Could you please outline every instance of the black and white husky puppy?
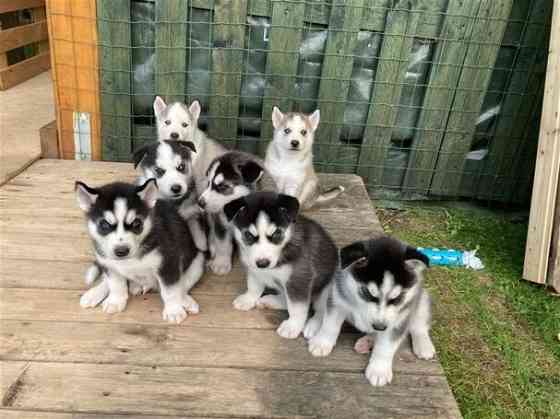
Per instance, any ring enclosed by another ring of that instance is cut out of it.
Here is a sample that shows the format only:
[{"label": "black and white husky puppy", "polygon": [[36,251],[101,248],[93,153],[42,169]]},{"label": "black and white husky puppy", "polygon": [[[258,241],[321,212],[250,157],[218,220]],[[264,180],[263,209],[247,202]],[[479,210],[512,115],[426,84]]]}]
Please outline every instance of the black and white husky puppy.
[{"label": "black and white husky puppy", "polygon": [[[233,305],[237,310],[249,310],[257,306],[279,309],[287,308],[289,316],[276,330],[280,336],[292,339],[297,338],[306,327],[306,322],[312,324],[318,321],[307,321],[311,304],[316,312],[323,313],[326,309],[329,285],[333,280],[338,264],[338,251],[329,234],[316,222],[298,214],[299,202],[295,197],[271,192],[258,192],[235,200],[224,206],[224,213],[233,225],[234,235],[239,247],[240,258],[247,270],[247,291],[234,300]],[[266,287],[276,290],[277,294],[262,295]]]},{"label": "black and white husky puppy", "polygon": [[96,263],[103,271],[103,282],[107,285],[109,292],[107,297],[103,302],[103,311],[111,314],[125,310],[128,298],[128,281],[147,288],[159,287],[164,306],[163,318],[169,322],[180,323],[187,317],[187,312],[198,313],[199,307],[195,300],[186,293],[198,282],[203,272],[205,255],[196,248],[187,223],[179,214],[175,205],[167,200],[158,200],[158,189],[154,178],[139,186],[122,182],[111,183],[98,188],[92,188],[81,182],[76,182],[75,188],[79,206],[86,214],[88,231],[93,243],[95,251]]},{"label": "black and white husky puppy", "polygon": [[[414,248],[406,245],[393,238],[385,236],[363,242],[357,242],[341,249],[340,254],[342,270],[338,273],[335,281],[331,287],[326,312],[321,315],[322,321],[320,328],[313,336],[309,336],[309,350],[313,356],[326,356],[332,351],[340,332],[342,324],[346,320],[362,332],[375,336],[375,345],[365,373],[370,383],[375,386],[382,386],[391,382],[393,376],[392,369],[394,355],[405,338],[411,335],[413,352],[421,359],[431,359],[436,353],[429,334],[431,313],[429,295],[423,287],[423,272],[429,264],[427,257]],[[362,353],[369,338],[361,338],[356,345]]]},{"label": "black and white husky puppy", "polygon": [[275,189],[273,180],[267,175],[262,162],[256,157],[247,153],[236,151],[231,151],[217,158],[210,164],[207,174],[207,186],[199,198],[199,206],[208,214],[209,234],[208,240],[210,255],[209,266],[214,273],[221,275],[227,274],[231,270],[233,251],[233,237],[227,220],[223,212],[224,205],[238,198],[264,188]]}]

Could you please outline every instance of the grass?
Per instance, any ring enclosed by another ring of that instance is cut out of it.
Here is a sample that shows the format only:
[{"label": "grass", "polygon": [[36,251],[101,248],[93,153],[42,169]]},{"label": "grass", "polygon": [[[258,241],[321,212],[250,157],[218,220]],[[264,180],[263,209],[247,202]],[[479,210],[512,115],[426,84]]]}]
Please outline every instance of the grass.
[{"label": "grass", "polygon": [[412,207],[402,210],[377,210],[386,232],[416,246],[454,248],[464,250],[478,249],[486,268],[477,272],[463,268],[432,267],[425,281],[434,298],[434,315],[433,336],[440,359],[464,418],[560,418],[560,298],[543,288],[521,280],[527,224],[507,215],[461,209],[439,209],[420,207]]}]

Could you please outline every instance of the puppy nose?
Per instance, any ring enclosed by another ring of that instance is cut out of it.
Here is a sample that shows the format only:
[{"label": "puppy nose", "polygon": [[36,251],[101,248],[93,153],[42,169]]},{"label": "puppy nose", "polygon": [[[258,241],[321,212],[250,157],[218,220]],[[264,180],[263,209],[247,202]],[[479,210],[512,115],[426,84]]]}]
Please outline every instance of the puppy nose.
[{"label": "puppy nose", "polygon": [[199,197],[198,204],[199,206],[204,209],[206,205],[206,203],[205,199],[201,197],[200,199]]},{"label": "puppy nose", "polygon": [[387,325],[383,323],[373,323],[373,328],[378,331],[383,331],[387,329]]},{"label": "puppy nose", "polygon": [[179,138],[179,134],[177,132],[174,132],[170,133],[170,135],[171,139],[176,140]]},{"label": "puppy nose", "polygon": [[270,260],[266,259],[258,259],[256,262],[257,267],[260,268],[265,268],[269,266],[270,264]]},{"label": "puppy nose", "polygon": [[114,252],[115,255],[120,258],[126,257],[129,254],[130,250],[128,246],[117,246],[119,247],[115,247]]},{"label": "puppy nose", "polygon": [[182,190],[182,189],[181,185],[175,184],[170,187],[171,191],[176,194],[180,193]]},{"label": "puppy nose", "polygon": [[299,141],[297,140],[292,140],[291,143],[292,147],[297,148],[299,145]]}]

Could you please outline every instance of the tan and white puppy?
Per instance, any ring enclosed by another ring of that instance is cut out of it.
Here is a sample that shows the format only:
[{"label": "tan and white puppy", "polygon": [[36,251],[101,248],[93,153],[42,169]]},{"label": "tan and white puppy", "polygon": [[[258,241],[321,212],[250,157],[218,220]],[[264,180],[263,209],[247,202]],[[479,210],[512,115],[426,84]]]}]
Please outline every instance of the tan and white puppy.
[{"label": "tan and white puppy", "polygon": [[296,197],[303,209],[308,209],[317,203],[323,203],[334,199],[345,190],[341,185],[323,192],[313,166],[313,147],[314,137],[320,121],[320,113],[318,109],[311,114],[295,113],[282,113],[278,107],[273,107],[272,118],[274,130],[273,139],[267,150],[265,160],[265,167],[272,176],[278,186],[278,192]]}]

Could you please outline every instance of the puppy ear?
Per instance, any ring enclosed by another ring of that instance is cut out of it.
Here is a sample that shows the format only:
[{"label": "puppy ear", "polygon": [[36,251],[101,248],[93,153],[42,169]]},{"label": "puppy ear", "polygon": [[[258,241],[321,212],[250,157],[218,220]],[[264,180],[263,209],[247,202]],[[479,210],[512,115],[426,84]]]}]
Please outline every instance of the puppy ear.
[{"label": "puppy ear", "polygon": [[249,183],[254,183],[260,180],[260,179],[264,173],[264,168],[256,162],[250,160],[240,167],[240,169],[243,179]]},{"label": "puppy ear", "polygon": [[135,170],[136,169],[150,149],[150,146],[146,146],[142,147],[134,152],[132,156],[132,160],[134,165]]},{"label": "puppy ear", "polygon": [[181,142],[182,145],[190,149],[193,153],[197,153],[197,152],[196,148],[193,142],[189,141],[185,141]]},{"label": "puppy ear", "polygon": [[155,115],[159,118],[160,117],[167,106],[167,105],[164,100],[164,99],[157,95],[153,103],[153,107]]},{"label": "puppy ear", "polygon": [[194,120],[198,120],[201,112],[201,106],[198,100],[194,100],[189,107],[189,111],[194,119]]},{"label": "puppy ear", "polygon": [[417,248],[411,246],[407,246],[405,250],[404,259],[407,260],[414,260],[420,262],[425,266],[422,270],[426,269],[430,265],[428,257],[417,249]]},{"label": "puppy ear", "polygon": [[156,180],[154,178],[150,178],[141,186],[137,187],[136,192],[139,197],[144,201],[149,208],[153,208],[155,206],[158,196],[158,189]]},{"label": "puppy ear", "polygon": [[308,116],[308,121],[311,127],[312,131],[316,131],[316,130],[318,127],[320,120],[320,113],[319,109],[318,109]]},{"label": "puppy ear", "polygon": [[289,222],[293,222],[296,218],[300,207],[299,202],[295,197],[288,195],[282,194],[278,194],[277,205],[279,209],[285,216]]},{"label": "puppy ear", "polygon": [[224,206],[224,212],[228,221],[232,221],[235,217],[241,213],[246,210],[246,203],[244,197],[241,197],[230,202]]},{"label": "puppy ear", "polygon": [[75,190],[77,201],[79,206],[84,212],[88,212],[93,204],[94,204],[99,194],[97,190],[88,186],[84,183],[76,180],[75,185]]},{"label": "puppy ear", "polygon": [[273,126],[276,130],[277,129],[281,126],[282,123],[284,118],[284,114],[280,111],[278,107],[274,106],[272,112],[272,120]]},{"label": "puppy ear", "polygon": [[367,262],[367,250],[365,244],[362,242],[355,242],[341,249],[340,252],[341,266],[343,270],[352,265],[356,263],[360,263]]}]

